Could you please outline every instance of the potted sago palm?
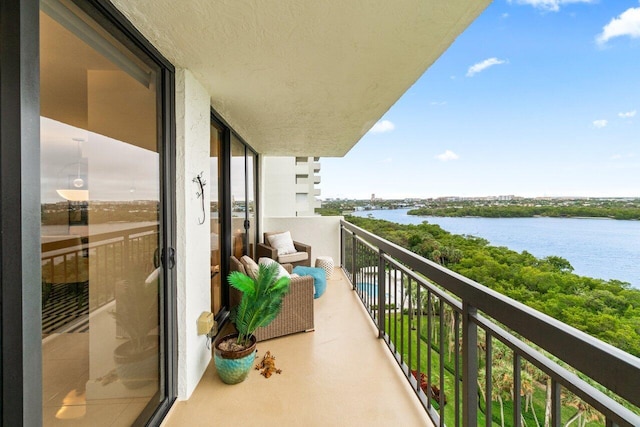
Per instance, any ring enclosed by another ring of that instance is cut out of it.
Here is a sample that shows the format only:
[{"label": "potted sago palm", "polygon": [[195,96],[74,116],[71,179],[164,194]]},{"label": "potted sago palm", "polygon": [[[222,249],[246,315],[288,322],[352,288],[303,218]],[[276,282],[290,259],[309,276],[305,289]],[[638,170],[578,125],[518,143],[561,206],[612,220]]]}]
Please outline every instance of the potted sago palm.
[{"label": "potted sago palm", "polygon": [[279,266],[274,263],[268,266],[260,265],[256,279],[252,278],[240,272],[232,272],[228,277],[229,284],[242,293],[239,305],[232,311],[232,318],[236,327],[237,333],[224,336],[217,340],[214,349],[214,359],[218,374],[224,383],[235,384],[245,380],[252,366],[255,356],[256,339],[253,334],[257,328],[266,326],[277,317],[281,310],[283,299],[289,290],[291,280],[287,277],[278,278]]}]

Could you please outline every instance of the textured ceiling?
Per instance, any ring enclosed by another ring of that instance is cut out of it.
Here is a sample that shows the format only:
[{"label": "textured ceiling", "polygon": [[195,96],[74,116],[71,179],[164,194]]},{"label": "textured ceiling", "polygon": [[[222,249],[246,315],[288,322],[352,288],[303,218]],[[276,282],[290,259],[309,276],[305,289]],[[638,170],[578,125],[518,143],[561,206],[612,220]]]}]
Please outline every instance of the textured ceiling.
[{"label": "textured ceiling", "polygon": [[343,156],[424,72],[484,9],[491,0],[219,0],[111,0],[175,66],[189,69],[210,93],[212,106],[252,147],[264,155]]}]

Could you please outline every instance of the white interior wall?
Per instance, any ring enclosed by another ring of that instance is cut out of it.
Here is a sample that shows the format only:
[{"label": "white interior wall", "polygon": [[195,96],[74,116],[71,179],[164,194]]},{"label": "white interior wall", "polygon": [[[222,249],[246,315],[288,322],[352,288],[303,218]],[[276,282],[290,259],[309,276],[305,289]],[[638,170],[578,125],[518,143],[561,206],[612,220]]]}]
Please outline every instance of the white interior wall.
[{"label": "white interior wall", "polygon": [[211,351],[207,346],[207,336],[197,336],[197,319],[203,311],[211,311],[210,281],[210,251],[209,190],[205,187],[204,195],[205,216],[203,225],[198,222],[202,220],[202,200],[197,197],[198,186],[192,181],[200,172],[208,182],[210,163],[210,97],[205,89],[188,70],[176,69],[176,180],[177,236],[176,249],[177,295],[178,359],[178,398],[182,400],[189,398],[202,376],[211,359]]}]

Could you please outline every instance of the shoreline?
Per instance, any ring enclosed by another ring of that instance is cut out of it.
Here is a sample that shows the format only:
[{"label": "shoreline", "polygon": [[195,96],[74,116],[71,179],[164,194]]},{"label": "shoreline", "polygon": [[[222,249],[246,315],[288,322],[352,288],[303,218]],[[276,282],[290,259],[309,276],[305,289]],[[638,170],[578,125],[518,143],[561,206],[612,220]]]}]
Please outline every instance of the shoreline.
[{"label": "shoreline", "polygon": [[[574,216],[548,216],[540,215],[526,216],[500,217],[484,216],[464,215],[460,216],[448,215],[437,215],[409,214],[407,211],[407,215],[418,217],[426,217],[449,218],[474,218],[497,219],[515,219],[538,218],[561,219],[593,219],[602,220],[625,221],[640,221],[637,219],[618,219],[610,217],[596,217]],[[395,210],[404,210],[402,209],[392,209]]]},{"label": "shoreline", "polygon": [[[640,260],[640,252],[628,245],[624,246],[625,255],[604,263],[594,260],[593,254],[598,251],[589,247],[589,241],[597,242],[608,241],[605,252],[619,253],[619,243],[607,237],[616,236],[626,242],[640,237],[637,220],[623,220],[592,222],[570,221],[581,219],[611,219],[600,217],[588,217],[584,218],[568,217],[558,218],[569,222],[552,221],[557,217],[532,217],[486,218],[494,221],[484,221],[476,220],[477,216],[468,217],[458,216],[454,217],[414,215],[408,215],[408,208],[399,209],[363,210],[352,213],[356,217],[379,219],[403,225],[418,225],[423,222],[438,225],[444,230],[453,234],[475,236],[488,240],[491,246],[504,246],[517,252],[527,251],[539,258],[554,255],[566,258],[577,271],[573,274],[607,281],[616,280],[629,284],[631,289],[640,290],[637,275],[623,258]],[[540,236],[541,229],[556,229],[548,236]],[[571,246],[572,236],[575,236],[574,248],[568,251],[567,246]],[[616,277],[610,277],[612,273],[623,271],[623,275]],[[585,233],[590,236],[596,234],[592,239],[587,239],[586,244],[583,237]],[[513,227],[519,229],[517,233],[508,232]],[[445,225],[450,222],[461,225]],[[568,232],[560,234],[564,229]],[[502,220],[503,228],[499,220]]]}]

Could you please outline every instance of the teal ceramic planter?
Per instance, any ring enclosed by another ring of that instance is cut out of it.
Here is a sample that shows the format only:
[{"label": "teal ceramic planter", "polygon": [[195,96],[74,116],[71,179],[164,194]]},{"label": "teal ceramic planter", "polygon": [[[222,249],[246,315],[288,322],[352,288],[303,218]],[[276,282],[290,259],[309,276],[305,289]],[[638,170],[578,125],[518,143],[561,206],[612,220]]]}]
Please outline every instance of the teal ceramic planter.
[{"label": "teal ceramic planter", "polygon": [[240,351],[223,351],[218,348],[219,343],[231,338],[236,339],[239,334],[231,334],[220,338],[216,342],[214,348],[214,362],[219,376],[224,383],[229,384],[236,384],[245,380],[252,367],[255,357],[256,341],[255,337],[251,336],[251,344],[247,349]]}]

